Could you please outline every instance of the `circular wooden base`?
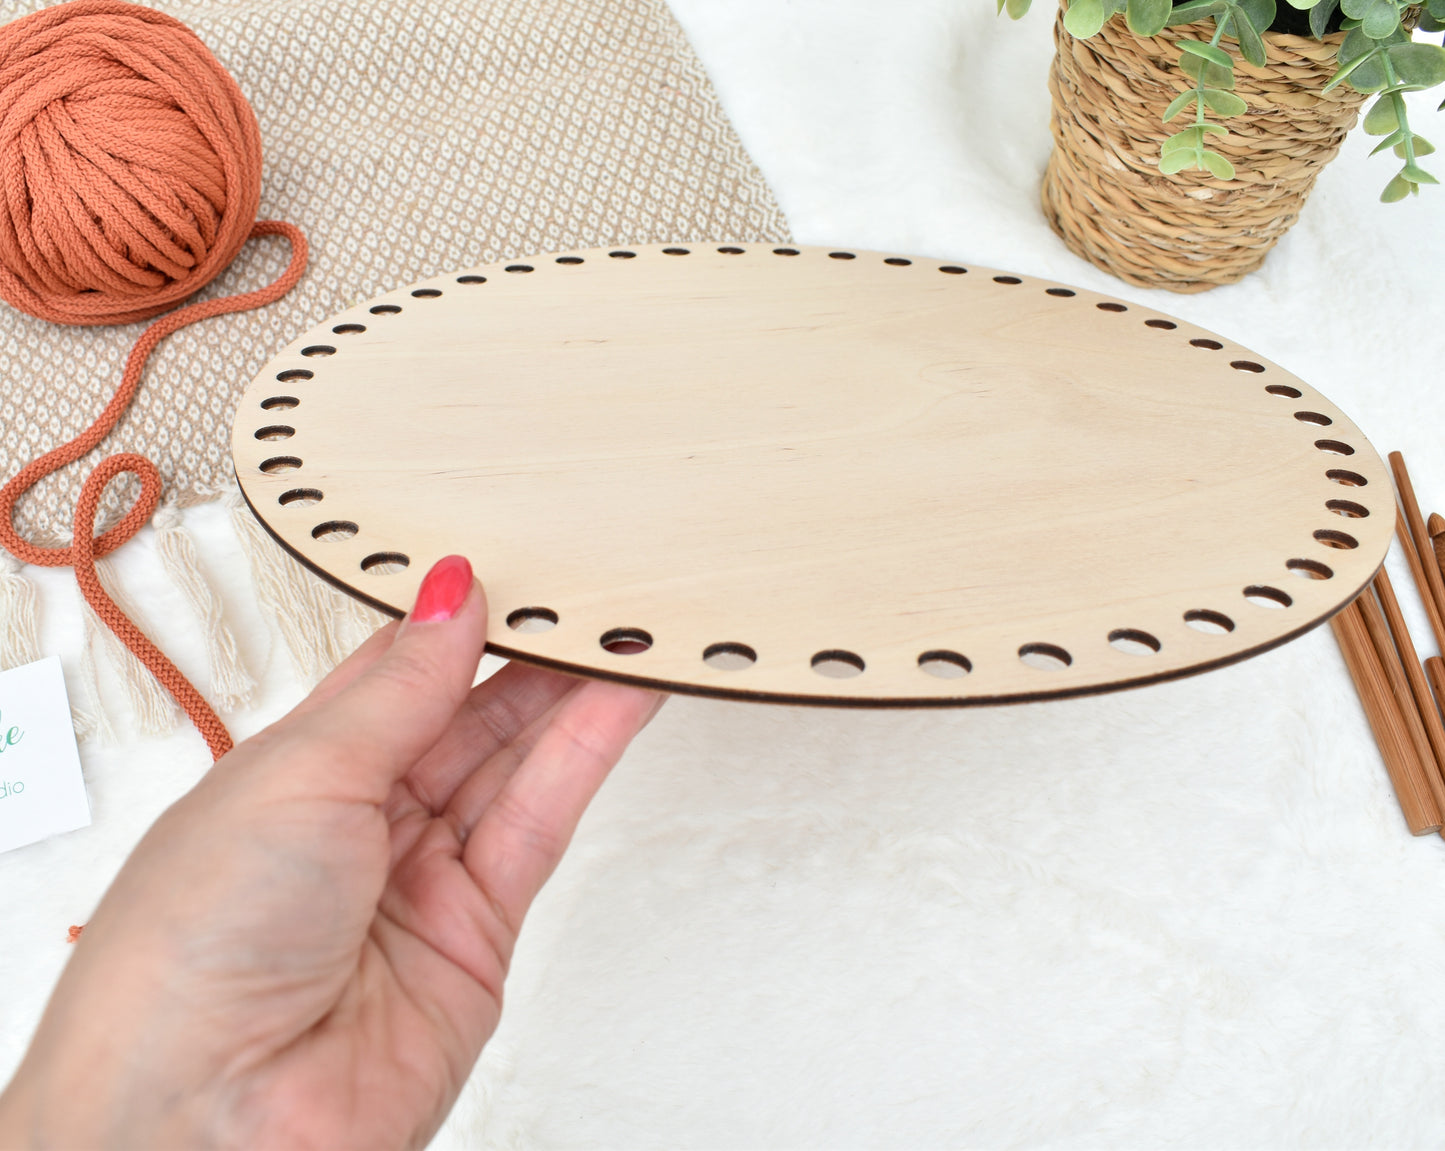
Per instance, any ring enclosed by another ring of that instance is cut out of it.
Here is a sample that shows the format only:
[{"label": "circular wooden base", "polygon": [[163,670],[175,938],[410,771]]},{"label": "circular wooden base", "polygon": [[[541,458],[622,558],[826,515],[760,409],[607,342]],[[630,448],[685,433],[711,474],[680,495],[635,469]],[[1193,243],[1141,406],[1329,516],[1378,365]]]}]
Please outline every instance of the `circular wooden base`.
[{"label": "circular wooden base", "polygon": [[259,518],[290,551],[334,583],[391,612],[406,611],[428,566],[447,553],[467,554],[485,584],[492,612],[488,645],[502,655],[677,691],[762,700],[853,705],[957,705],[1072,695],[1156,681],[1231,662],[1285,641],[1326,619],[1368,583],[1388,548],[1395,515],[1388,471],[1357,428],[1318,392],[1244,347],[1153,310],[1059,284],[938,260],[849,250],[710,243],[555,254],[447,274],[357,305],[293,342],[251,383],[239,407],[232,443],[239,482]]}]

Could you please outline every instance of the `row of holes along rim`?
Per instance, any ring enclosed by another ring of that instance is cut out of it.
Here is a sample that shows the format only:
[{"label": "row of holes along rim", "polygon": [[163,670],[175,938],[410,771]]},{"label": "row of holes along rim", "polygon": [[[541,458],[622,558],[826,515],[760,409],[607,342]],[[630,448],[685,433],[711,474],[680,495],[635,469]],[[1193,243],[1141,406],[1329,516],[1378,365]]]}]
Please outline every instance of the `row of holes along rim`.
[{"label": "row of holes along rim", "polygon": [[[743,671],[757,663],[757,650],[744,643],[730,641],[711,644],[702,651],[702,662],[718,671]],[[847,679],[863,674],[868,664],[860,654],[842,649],[828,649],[817,652],[810,661],[813,671],[826,678]],[[953,650],[935,649],[918,654],[917,667],[939,679],[960,679],[975,669],[970,658]],[[614,655],[637,655],[653,648],[653,638],[644,628],[618,627],[602,633],[598,646]],[[1061,670],[1073,665],[1073,654],[1055,643],[1031,642],[1017,649],[1020,661],[1041,671]],[[1131,655],[1150,656],[1163,650],[1162,640],[1145,630],[1125,627],[1107,634],[1108,646]],[[507,616],[508,625],[517,632],[544,632],[558,625],[561,617],[549,608],[530,606],[516,609]],[[1235,630],[1235,620],[1221,611],[1200,608],[1184,612],[1182,621],[1196,631],[1223,636]],[[410,566],[410,557],[398,551],[375,551],[359,560],[360,570],[371,575],[394,574]],[[1295,601],[1286,591],[1268,584],[1254,584],[1241,590],[1246,601],[1262,608],[1287,609]],[[327,520],[316,525],[310,533],[318,542],[348,540],[360,533],[359,524],[345,520]],[[1297,577],[1320,580],[1333,578],[1335,571],[1319,559],[1296,557],[1286,560],[1285,569]],[[289,488],[277,498],[281,506],[304,508],[318,504],[325,495],[317,488]],[[1331,549],[1354,549],[1360,545],[1355,537],[1338,529],[1322,528],[1313,532],[1315,543]],[[278,455],[263,460],[258,469],[269,476],[301,470],[305,462],[295,455]],[[1343,518],[1362,518],[1371,514],[1366,506],[1350,499],[1325,500],[1325,509]],[[292,438],[297,430],[288,424],[268,424],[256,430],[255,439],[271,444]],[[1324,474],[1331,482],[1351,489],[1367,486],[1367,478],[1349,469],[1329,468]],[[291,411],[302,403],[298,396],[276,394],[259,402],[265,412]],[[1330,426],[1334,421],[1323,413],[1303,409],[1292,414],[1297,422],[1315,429]],[[1352,456],[1356,449],[1342,441],[1325,438],[1314,441],[1318,451],[1337,456]],[[277,382],[297,383],[315,378],[312,369],[297,367],[278,372]],[[312,343],[299,349],[304,358],[328,357],[338,353],[336,345]],[[1289,384],[1271,383],[1263,389],[1268,395],[1293,400],[1303,393]],[[1232,369],[1253,374],[1266,373],[1265,365],[1240,358],[1229,362]],[[401,304],[380,303],[369,307],[370,314],[383,318],[403,312]],[[1208,351],[1222,351],[1225,345],[1210,337],[1190,338],[1189,346]],[[364,324],[349,322],[333,325],[331,332],[344,337],[367,331]],[[1177,329],[1178,323],[1162,317],[1148,317],[1143,325],[1162,332]],[[1129,305],[1108,299],[1094,304],[1101,312],[1117,314],[1129,312]],[[424,302],[444,295],[441,288],[421,287],[411,290],[410,296]],[[488,282],[481,273],[455,276],[456,284],[471,287]],[[505,264],[504,274],[529,274],[537,270],[534,263]],[[1078,295],[1073,289],[1053,285],[1043,291],[1052,298],[1065,299]],[[552,261],[563,268],[583,264],[585,257],[563,254]],[[881,262],[892,267],[916,266],[913,259],[887,255]],[[1023,286],[1023,278],[999,273],[992,281],[1005,286]],[[969,269],[955,264],[938,264],[938,273],[963,276]],[[607,258],[630,261],[639,255],[631,249],[609,250]],[[659,249],[664,256],[687,256],[693,248],[670,246]],[[743,255],[749,250],[736,244],[715,247],[723,255]],[[857,259],[857,252],[827,251],[827,259],[846,261]],[[798,248],[774,247],[770,253],[784,258],[803,255]]]}]

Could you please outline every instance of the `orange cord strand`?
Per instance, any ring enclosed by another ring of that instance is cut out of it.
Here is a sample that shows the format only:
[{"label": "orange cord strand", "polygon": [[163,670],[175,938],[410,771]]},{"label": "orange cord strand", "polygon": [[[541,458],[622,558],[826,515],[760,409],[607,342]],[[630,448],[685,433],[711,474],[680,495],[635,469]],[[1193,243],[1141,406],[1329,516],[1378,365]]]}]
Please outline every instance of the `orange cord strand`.
[{"label": "orange cord strand", "polygon": [[[83,434],[31,462],[0,489],[0,544],[23,562],[49,567],[72,566],[86,601],[178,702],[219,760],[234,744],[222,721],[193,685],[116,605],[99,582],[94,562],[134,537],[152,516],[160,498],[162,484],[158,470],[147,458],[133,453],[116,454],[101,461],[85,480],[76,509],[73,539],[70,547],[46,548],[28,542],[15,531],[13,520],[16,501],[42,478],[84,456],[100,444],[118,423],[135,394],[149,356],[164,336],[199,320],[270,304],[291,290],[304,272],[308,255],[306,239],[297,226],[279,221],[257,221],[250,236],[284,235],[292,245],[292,258],[284,273],[264,289],[189,305],[154,321],[139,338],[128,358],[118,391],[95,422]],[[94,522],[104,488],[121,473],[135,474],[143,487],[135,503],[114,526],[99,536],[94,536]]]}]

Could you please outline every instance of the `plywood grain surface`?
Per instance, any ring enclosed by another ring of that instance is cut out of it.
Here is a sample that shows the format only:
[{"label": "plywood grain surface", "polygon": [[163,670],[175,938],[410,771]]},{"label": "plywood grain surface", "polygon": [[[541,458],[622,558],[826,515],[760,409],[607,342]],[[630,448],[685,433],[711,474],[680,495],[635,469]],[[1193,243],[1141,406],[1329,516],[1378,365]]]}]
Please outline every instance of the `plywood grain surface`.
[{"label": "plywood grain surface", "polygon": [[327,578],[391,612],[405,612],[427,567],[447,553],[467,554],[488,589],[493,651],[589,674],[714,695],[863,706],[989,703],[1106,690],[1199,671],[1269,648],[1323,621],[1367,584],[1387,550],[1395,513],[1387,469],[1353,422],[1303,381],[1228,339],[1148,309],[1079,289],[955,262],[858,250],[710,243],[552,254],[440,276],[357,305],[294,341],[251,383],[239,407],[232,441],[238,478],[256,514],[282,544]]}]

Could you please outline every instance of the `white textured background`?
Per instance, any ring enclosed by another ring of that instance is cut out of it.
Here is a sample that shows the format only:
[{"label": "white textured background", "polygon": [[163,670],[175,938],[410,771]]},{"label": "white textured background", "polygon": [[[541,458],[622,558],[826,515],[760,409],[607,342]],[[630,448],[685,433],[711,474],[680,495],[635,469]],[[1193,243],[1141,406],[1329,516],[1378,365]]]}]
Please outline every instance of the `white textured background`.
[{"label": "white textured background", "polygon": [[[515,961],[503,1023],[438,1147],[1436,1147],[1445,1128],[1445,842],[1409,838],[1329,631],[1323,628],[1282,649],[1207,676],[1112,696],[994,710],[870,714],[674,699],[617,770],[530,920]],[[742,137],[774,187],[799,240],[947,256],[1071,282],[1144,302],[1229,334],[1308,379],[1348,411],[1382,450],[1403,449],[1424,503],[1445,509],[1445,310],[1438,287],[1445,251],[1445,189],[1394,207],[1375,203],[1392,166],[1357,135],[1322,179],[1302,221],[1249,282],[1196,297],[1155,296],[1120,285],[1071,256],[1042,223],[1035,191],[1049,147],[1044,79],[1051,50],[1047,9],[1015,25],[994,18],[989,0],[672,0]],[[169,739],[81,748],[97,820],[94,828],[0,857],[0,1077],[13,1067],[65,955],[64,926],[84,919],[131,842],[207,762],[201,742],[187,730]],[[297,687],[249,593],[247,568],[221,509],[207,506],[186,516],[255,665],[268,667],[262,705],[230,721],[244,735],[295,702]],[[189,671],[202,665],[177,619],[145,536],[118,563],[164,647]],[[44,572],[46,650],[73,653],[79,642],[68,576]],[[1436,95],[1412,100],[1419,127],[1441,138]],[[1416,641],[1432,648],[1411,603]]]}]

